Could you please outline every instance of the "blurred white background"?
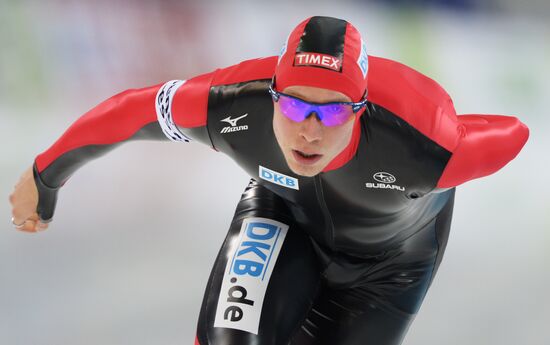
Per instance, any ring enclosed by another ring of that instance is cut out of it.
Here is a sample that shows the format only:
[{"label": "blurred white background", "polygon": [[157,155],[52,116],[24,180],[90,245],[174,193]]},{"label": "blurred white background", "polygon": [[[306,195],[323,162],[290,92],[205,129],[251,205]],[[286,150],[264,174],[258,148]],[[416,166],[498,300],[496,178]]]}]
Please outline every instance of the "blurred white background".
[{"label": "blurred white background", "polygon": [[545,1],[492,0],[479,5],[472,0],[287,2],[233,1],[196,3],[179,1],[0,1],[0,194],[5,199],[0,205],[0,345],[192,344],[202,295],[215,255],[223,240],[235,206],[249,178],[226,157],[196,143],[141,142],[127,144],[80,169],[62,189],[54,221],[45,233],[28,234],[15,231],[11,225],[8,196],[23,170],[30,166],[35,156],[50,146],[79,116],[99,102],[124,89],[151,85],[172,79],[184,79],[254,57],[276,55],[292,27],[310,15],[328,15],[347,19],[360,29],[368,43],[369,53],[401,61],[437,80],[452,96],[458,113],[515,114],[531,128],[531,138],[519,156],[497,174],[458,187],[452,231],[444,261],[421,310],[406,339],[404,345],[447,344],[541,345],[550,343],[550,230],[549,173],[550,125],[547,113],[550,90],[550,5]]}]

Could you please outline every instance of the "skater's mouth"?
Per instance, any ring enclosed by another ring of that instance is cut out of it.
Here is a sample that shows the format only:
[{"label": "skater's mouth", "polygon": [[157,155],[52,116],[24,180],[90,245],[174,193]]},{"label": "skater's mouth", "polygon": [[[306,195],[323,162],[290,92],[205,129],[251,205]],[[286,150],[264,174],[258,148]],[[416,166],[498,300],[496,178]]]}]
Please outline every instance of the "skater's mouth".
[{"label": "skater's mouth", "polygon": [[312,153],[308,153],[298,150],[292,150],[293,155],[295,160],[299,163],[307,165],[311,165],[314,164],[321,159],[323,155],[322,154]]}]

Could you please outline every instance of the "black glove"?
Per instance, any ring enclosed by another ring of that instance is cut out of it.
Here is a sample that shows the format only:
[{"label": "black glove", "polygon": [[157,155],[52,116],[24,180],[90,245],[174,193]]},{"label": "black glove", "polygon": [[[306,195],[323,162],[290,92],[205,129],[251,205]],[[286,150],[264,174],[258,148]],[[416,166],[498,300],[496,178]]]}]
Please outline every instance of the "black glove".
[{"label": "black glove", "polygon": [[56,205],[57,199],[58,191],[60,187],[54,188],[47,186],[42,180],[39,173],[35,162],[33,166],[33,172],[34,178],[38,191],[38,199],[37,212],[42,222],[47,223],[52,221]]}]

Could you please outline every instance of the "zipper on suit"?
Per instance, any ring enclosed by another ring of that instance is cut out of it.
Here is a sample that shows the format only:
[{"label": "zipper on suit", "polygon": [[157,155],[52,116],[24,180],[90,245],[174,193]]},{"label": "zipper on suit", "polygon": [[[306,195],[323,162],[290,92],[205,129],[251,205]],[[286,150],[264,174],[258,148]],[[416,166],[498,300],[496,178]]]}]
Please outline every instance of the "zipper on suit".
[{"label": "zipper on suit", "polygon": [[325,200],[324,193],[320,176],[320,174],[314,176],[314,183],[317,199],[321,209],[326,229],[325,228],[327,243],[332,250],[336,249],[335,248],[334,231],[334,226],[333,222],[332,217],[329,211]]}]

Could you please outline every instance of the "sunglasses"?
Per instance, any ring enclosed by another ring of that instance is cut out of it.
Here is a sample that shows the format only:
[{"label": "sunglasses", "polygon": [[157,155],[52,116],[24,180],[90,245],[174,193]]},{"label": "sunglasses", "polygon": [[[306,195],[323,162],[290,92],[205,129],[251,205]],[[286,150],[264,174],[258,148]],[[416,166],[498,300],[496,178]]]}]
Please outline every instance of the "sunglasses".
[{"label": "sunglasses", "polygon": [[273,98],[274,102],[278,102],[282,114],[288,118],[296,122],[301,122],[311,115],[311,113],[316,113],[322,124],[329,127],[343,124],[354,114],[358,112],[361,108],[365,107],[367,102],[366,95],[362,101],[358,102],[340,102],[318,103],[308,102],[296,97],[276,91],[272,82],[269,88],[269,92]]}]

